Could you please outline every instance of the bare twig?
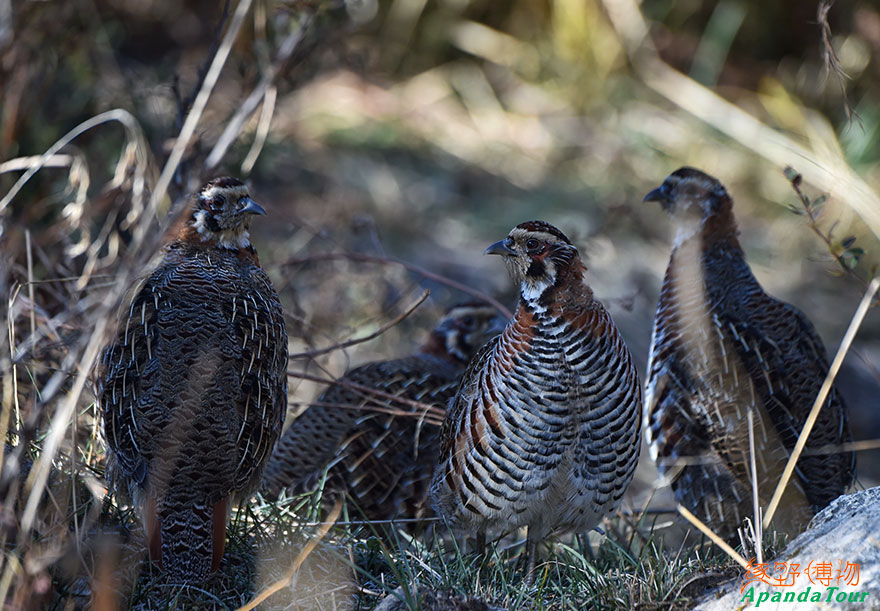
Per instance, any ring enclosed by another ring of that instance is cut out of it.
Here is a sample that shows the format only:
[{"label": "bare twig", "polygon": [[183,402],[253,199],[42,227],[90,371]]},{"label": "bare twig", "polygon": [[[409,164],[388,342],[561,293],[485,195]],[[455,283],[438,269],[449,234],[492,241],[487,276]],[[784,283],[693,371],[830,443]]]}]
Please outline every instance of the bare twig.
[{"label": "bare twig", "polygon": [[428,270],[416,264],[389,257],[348,252],[333,252],[311,255],[306,257],[289,259],[280,263],[281,266],[302,265],[322,261],[346,260],[387,265],[399,265],[414,273],[439,283],[450,287],[493,306],[505,317],[511,318],[513,314],[510,310],[490,295],[447,277]]},{"label": "bare twig", "polygon": [[[240,0],[229,26],[218,49],[212,61],[203,83],[189,112],[155,186],[150,200],[149,211],[154,214],[158,209],[159,204],[165,196],[167,189],[189,143],[227,59],[244,19],[252,4],[252,0]],[[133,245],[139,246],[144,237],[138,226],[132,241]]]},{"label": "bare twig", "polygon": [[418,300],[399,315],[390,321],[384,324],[372,333],[366,336],[349,340],[329,346],[300,353],[290,355],[289,359],[311,358],[335,351],[344,349],[374,339],[399,323],[406,318],[418,307],[425,301],[430,294],[429,290],[426,288]]},{"label": "bare twig", "polygon": [[294,405],[307,405],[311,407],[316,407],[385,414],[400,417],[417,417],[430,424],[440,427],[443,423],[444,415],[443,411],[436,407],[426,404],[421,407],[419,412],[390,408],[381,404],[377,405],[373,405],[369,403],[360,404],[348,403],[336,403],[316,401],[315,402],[296,404]]},{"label": "bare twig", "polygon": [[330,380],[302,372],[288,370],[288,375],[302,379],[322,383],[331,383],[338,386],[365,393],[370,395],[413,407],[416,410],[422,412],[429,412],[438,414],[446,412],[433,406],[414,400],[409,399],[373,388],[352,382],[344,379]]},{"label": "bare twig", "polygon": [[837,78],[842,93],[845,113],[850,122],[854,117],[861,127],[864,128],[861,118],[854,110],[849,102],[846,87],[846,81],[850,79],[849,75],[842,68],[832,43],[832,33],[828,17],[835,0],[821,0],[817,8],[817,22],[820,28],[822,45],[822,55],[826,72],[826,76],[833,73]]},{"label": "bare twig", "polygon": [[763,527],[767,528],[770,524],[783,494],[821,409],[824,405],[838,371],[867,312],[874,295],[880,287],[880,275],[872,280],[859,305],[842,340],[838,351],[831,365],[793,450],[786,465],[763,518]]},{"label": "bare twig", "polygon": [[179,88],[179,79],[176,75],[173,86],[173,90],[177,99],[178,107],[177,127],[179,131],[183,125],[183,119],[190,109],[204,82],[208,72],[211,61],[217,52],[222,39],[222,35],[224,27],[228,19],[231,0],[225,0],[222,11],[213,35],[211,46],[206,56],[206,60],[203,62],[198,71],[197,80],[190,94],[185,100],[181,98]]}]

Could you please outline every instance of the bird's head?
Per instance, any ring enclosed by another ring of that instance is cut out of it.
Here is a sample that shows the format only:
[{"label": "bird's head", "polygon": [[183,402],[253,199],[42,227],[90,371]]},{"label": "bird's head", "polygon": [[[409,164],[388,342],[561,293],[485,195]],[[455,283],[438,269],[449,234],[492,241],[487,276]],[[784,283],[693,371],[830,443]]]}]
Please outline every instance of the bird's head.
[{"label": "bird's head", "polygon": [[188,223],[202,242],[214,241],[220,248],[238,249],[250,246],[248,230],[251,218],[253,214],[263,215],[267,212],[250,197],[247,187],[238,178],[223,177],[210,180],[196,195],[192,215]]},{"label": "bird's head", "polygon": [[501,332],[507,324],[507,320],[494,307],[482,302],[472,302],[453,305],[441,319],[432,332],[424,351],[443,355],[462,364],[467,364],[479,349],[490,339]]},{"label": "bird's head", "polygon": [[494,254],[502,256],[514,280],[520,282],[522,298],[528,302],[537,302],[548,289],[560,285],[561,281],[568,276],[568,272],[576,267],[583,268],[576,248],[566,236],[557,228],[543,221],[529,221],[518,225],[512,229],[506,238],[489,246],[484,254]]},{"label": "bird's head", "polygon": [[697,169],[689,167],[682,167],[668,176],[661,186],[648,193],[644,198],[645,202],[654,201],[659,202],[663,208],[675,218],[705,220],[731,207],[732,201],[725,188],[717,179]]},{"label": "bird's head", "polygon": [[724,186],[715,178],[697,169],[689,167],[682,167],[668,176],[661,186],[646,195],[644,201],[657,201],[670,214],[676,226],[676,242],[680,243],[699,233],[711,241],[728,240],[735,240],[737,231],[732,209],[732,200]]}]

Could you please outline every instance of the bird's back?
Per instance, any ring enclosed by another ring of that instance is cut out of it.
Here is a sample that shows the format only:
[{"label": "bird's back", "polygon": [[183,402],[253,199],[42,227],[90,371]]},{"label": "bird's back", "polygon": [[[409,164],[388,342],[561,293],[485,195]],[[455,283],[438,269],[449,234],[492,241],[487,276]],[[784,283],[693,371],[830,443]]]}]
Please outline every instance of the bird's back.
[{"label": "bird's back", "polygon": [[422,353],[406,358],[365,364],[350,371],[324,391],[317,400],[295,419],[283,436],[267,467],[263,485],[273,494],[284,488],[298,493],[314,488],[327,467],[326,492],[344,491],[362,514],[369,519],[386,519],[394,517],[419,517],[423,515],[427,487],[439,450],[439,428],[435,423],[427,422],[419,404],[445,409],[457,386],[460,369],[447,360]]},{"label": "bird's back", "polygon": [[116,340],[103,352],[98,371],[98,394],[104,417],[105,435],[111,450],[107,475],[117,492],[129,496],[149,514],[154,511],[161,525],[163,558],[170,573],[184,579],[206,574],[205,555],[210,563],[210,515],[216,503],[230,499],[232,503],[250,496],[258,483],[266,457],[278,435],[286,403],[286,367],[287,339],[279,300],[269,280],[255,262],[232,251],[196,248],[175,242],[157,268],[139,285],[119,324]]},{"label": "bird's back", "polygon": [[[732,537],[743,518],[752,514],[748,412],[752,410],[760,503],[766,507],[829,367],[825,350],[810,321],[797,309],[766,294],[752,274],[737,243],[722,242],[703,249],[696,239],[673,250],[657,308],[647,382],[646,429],[652,453],[681,501],[726,537]],[[845,411],[838,393],[833,388],[818,420],[785,497],[779,523],[786,530],[800,529],[814,512],[845,491],[853,476],[853,454],[838,449],[849,437]],[[831,454],[810,454],[825,449]]]}]

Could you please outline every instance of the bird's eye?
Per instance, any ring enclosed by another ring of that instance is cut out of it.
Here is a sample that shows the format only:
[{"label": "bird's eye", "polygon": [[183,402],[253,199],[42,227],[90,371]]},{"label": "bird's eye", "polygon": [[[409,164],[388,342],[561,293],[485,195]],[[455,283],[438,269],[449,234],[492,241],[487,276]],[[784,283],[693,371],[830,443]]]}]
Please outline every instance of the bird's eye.
[{"label": "bird's eye", "polygon": [[473,329],[476,325],[476,321],[474,317],[470,315],[464,316],[461,320],[461,325],[463,329],[468,330]]},{"label": "bird's eye", "polygon": [[526,245],[527,249],[532,250],[534,250],[538,248],[540,244],[538,240],[533,238],[531,238],[527,240]]}]

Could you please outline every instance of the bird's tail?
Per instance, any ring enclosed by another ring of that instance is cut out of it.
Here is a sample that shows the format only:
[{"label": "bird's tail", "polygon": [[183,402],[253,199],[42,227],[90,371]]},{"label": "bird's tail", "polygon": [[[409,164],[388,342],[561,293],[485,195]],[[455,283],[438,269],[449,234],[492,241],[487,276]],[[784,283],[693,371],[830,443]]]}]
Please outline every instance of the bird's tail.
[{"label": "bird's tail", "polygon": [[160,558],[152,558],[160,561],[171,583],[185,583],[195,585],[203,583],[209,574],[218,569],[223,555],[225,543],[226,499],[213,504],[198,502],[191,506],[183,508],[164,507],[165,511],[160,511],[158,529],[161,534],[159,545],[153,543],[154,537],[150,538],[151,557],[156,549],[160,550]]}]

